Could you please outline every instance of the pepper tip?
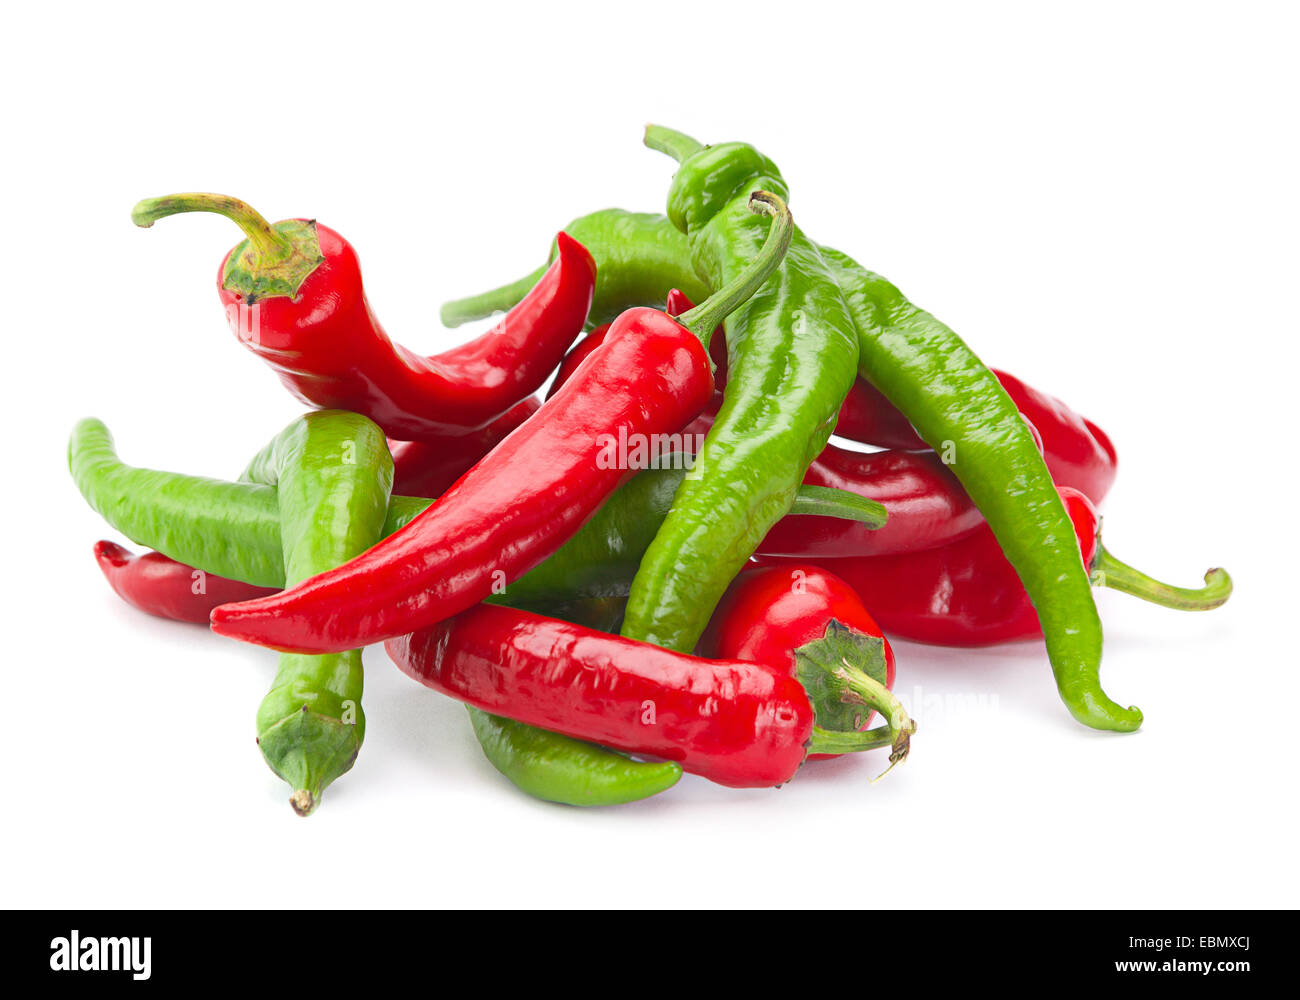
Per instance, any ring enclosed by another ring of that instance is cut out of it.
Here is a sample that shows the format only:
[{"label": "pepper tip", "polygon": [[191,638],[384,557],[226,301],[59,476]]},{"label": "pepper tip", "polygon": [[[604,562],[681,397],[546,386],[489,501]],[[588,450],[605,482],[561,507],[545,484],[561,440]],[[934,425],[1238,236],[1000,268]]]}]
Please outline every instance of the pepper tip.
[{"label": "pepper tip", "polygon": [[312,813],[317,803],[311,792],[305,789],[299,789],[292,794],[289,799],[290,805],[298,816],[305,817]]}]

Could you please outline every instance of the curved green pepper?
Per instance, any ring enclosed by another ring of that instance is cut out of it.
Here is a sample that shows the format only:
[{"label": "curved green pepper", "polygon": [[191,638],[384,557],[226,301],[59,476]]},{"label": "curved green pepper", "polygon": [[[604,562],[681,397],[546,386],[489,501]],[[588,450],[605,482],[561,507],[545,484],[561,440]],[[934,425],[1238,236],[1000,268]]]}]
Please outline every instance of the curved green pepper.
[{"label": "curved green pepper", "polygon": [[998,379],[948,326],[907,300],[895,286],[839,251],[823,248],[856,322],[860,340],[859,371],[907,417],[926,444],[951,457],[950,466],[985,518],[1037,610],[1059,694],[1072,715],[1082,724],[1102,730],[1133,731],[1141,725],[1143,713],[1136,707],[1123,708],[1106,695],[1100,684],[1102,628],[1087,570],[1082,563],[1072,523],[1029,428]]},{"label": "curved green pepper", "polygon": [[[727,318],[728,376],[722,407],[633,581],[622,635],[684,652],[693,649],[723,593],[774,524],[790,511],[805,472],[830,438],[840,406],[856,378],[858,339],[853,319],[816,246],[797,226],[782,266],[760,290]],[[675,155],[681,161],[668,196],[670,221],[686,233],[695,269],[712,288],[732,280],[763,242],[764,228],[747,208],[748,192],[759,187],[784,197],[789,191],[774,164],[751,147],[737,142],[706,148],[682,135],[651,127],[647,142]]]}]

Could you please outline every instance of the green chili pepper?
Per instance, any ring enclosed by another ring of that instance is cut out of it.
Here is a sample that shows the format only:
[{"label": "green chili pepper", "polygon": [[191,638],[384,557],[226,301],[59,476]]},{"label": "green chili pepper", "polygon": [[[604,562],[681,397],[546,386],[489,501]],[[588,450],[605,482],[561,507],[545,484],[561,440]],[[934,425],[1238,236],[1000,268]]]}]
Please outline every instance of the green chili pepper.
[{"label": "green chili pepper", "polygon": [[[789,512],[804,475],[831,435],[839,409],[857,374],[858,338],[853,319],[818,249],[797,226],[782,266],[756,294],[727,318],[728,378],[723,404],[694,464],[678,490],[667,518],[642,560],[631,589],[622,635],[684,652],[693,649],[723,593],[774,524]],[[732,279],[761,245],[765,229],[747,208],[748,192],[758,187],[785,196],[788,190],[775,165],[750,146],[734,143],[706,148],[682,135],[651,127],[647,141],[681,161],[669,193],[669,219],[687,236],[695,269],[714,288]]]},{"label": "green chili pepper", "polygon": [[1106,695],[1100,684],[1102,629],[1088,574],[1081,560],[1073,526],[1033,438],[1013,401],[992,373],[951,329],[907,300],[896,287],[836,250],[823,249],[856,322],[860,340],[859,371],[909,419],[927,445],[952,458],[950,466],[985,518],[1037,610],[1060,697],[1075,718],[1089,727],[1117,731],[1135,731],[1143,720],[1137,707],[1123,708]]},{"label": "green chili pepper", "polygon": [[[592,305],[588,315],[588,327],[610,322],[632,304],[662,308],[668,291],[677,287],[694,301],[703,302],[709,294],[691,265],[686,236],[672,227],[662,215],[607,209],[575,219],[563,231],[583,245],[601,265],[598,269]],[[441,321],[450,328],[513,307],[539,281],[550,261],[533,273],[498,289],[446,304],[441,309]]]},{"label": "green chili pepper", "polygon": [[[254,458],[243,479],[275,488],[279,518],[285,582],[287,586],[344,563],[379,540],[387,514],[394,471],[384,432],[366,417],[337,409],[309,413],[293,421]],[[294,789],[289,802],[303,817],[314,810],[325,787],[352,767],[364,737],[362,650],[323,655],[280,653],[277,675],[257,714],[258,744],[270,768]]]}]

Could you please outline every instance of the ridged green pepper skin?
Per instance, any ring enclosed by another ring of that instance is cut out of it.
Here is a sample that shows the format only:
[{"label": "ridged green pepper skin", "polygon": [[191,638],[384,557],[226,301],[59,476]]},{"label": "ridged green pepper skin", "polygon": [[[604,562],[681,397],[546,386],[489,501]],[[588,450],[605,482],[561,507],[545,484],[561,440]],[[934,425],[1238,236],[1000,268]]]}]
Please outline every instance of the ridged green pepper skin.
[{"label": "ridged green pepper skin", "polygon": [[[624,310],[637,304],[662,309],[668,292],[677,287],[695,301],[703,301],[709,293],[691,265],[686,238],[660,214],[636,213],[610,208],[576,218],[563,231],[583,245],[597,262],[597,278],[587,324],[589,328],[612,321]],[[452,326],[505,311],[519,302],[544,273],[556,250],[553,242],[549,262],[521,279],[486,293],[444,304],[440,317],[445,325]]]},{"label": "ridged green pepper skin", "polygon": [[[796,227],[783,263],[769,281],[725,320],[729,371],[722,407],[658,534],[644,556],[632,586],[622,635],[683,652],[693,649],[723,593],[774,524],[789,512],[807,468],[828,442],[841,404],[857,376],[858,338],[853,319],[816,245]],[[673,179],[669,197],[670,219],[687,227],[693,265],[712,289],[734,278],[761,247],[767,227],[747,209],[749,193],[759,188],[783,195],[788,188],[771,161],[746,144],[730,143],[688,152]]]},{"label": "ridged green pepper skin", "polygon": [[1063,701],[1078,721],[1097,730],[1132,731],[1140,726],[1143,714],[1135,707],[1123,708],[1106,695],[1098,681],[1102,650],[1102,629],[1087,570],[1081,560],[1073,525],[1039,451],[1016,406],[997,379],[949,327],[908,301],[895,286],[836,250],[822,248],[856,321],[860,339],[859,370],[909,419],[926,444],[952,457],[950,467],[985,517],[1005,555],[1018,574],[1040,618],[1056,682]]},{"label": "ridged green pepper skin", "polygon": [[[385,524],[394,472],[384,433],[368,418],[341,410],[321,410],[297,418],[252,461],[243,478],[276,488],[286,586],[344,563],[379,541]],[[364,738],[362,653],[360,649],[325,655],[280,654],[277,675],[257,714],[258,744],[269,766],[295,790],[289,802],[303,816],[314,810],[325,787],[352,767]]]}]

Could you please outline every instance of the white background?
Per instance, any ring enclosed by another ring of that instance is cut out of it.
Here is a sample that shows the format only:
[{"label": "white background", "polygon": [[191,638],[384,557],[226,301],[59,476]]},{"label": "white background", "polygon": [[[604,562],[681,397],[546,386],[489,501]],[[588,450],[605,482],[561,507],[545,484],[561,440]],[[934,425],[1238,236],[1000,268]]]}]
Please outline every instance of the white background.
[{"label": "white background", "polygon": [[[1085,4],[1072,14],[1047,5],[826,4],[507,5],[225,4],[193,14],[178,4],[16,8],[5,27],[5,566],[3,901],[12,906],[690,905],[1167,907],[1296,905],[1295,484],[1297,20],[1285,5]],[[1147,714],[1140,734],[1114,737],[1081,729],[1061,707],[1039,647],[954,652],[898,643],[899,689],[921,721],[911,762],[876,786],[879,759],[847,759],[808,768],[780,791],[723,789],[691,776],[655,801],[599,812],[533,802],[513,790],[482,758],[460,705],[410,683],[374,648],[367,653],[368,738],[358,763],[307,821],[295,817],[253,742],[254,711],[273,673],[274,654],[134,613],[110,592],[90,557],[94,540],[118,537],[81,502],[65,469],[66,433],[83,414],[105,419],[129,463],[228,477],[299,408],[226,330],[213,285],[236,228],[216,216],[175,217],[142,232],[127,217],[137,198],[188,189],[237,193],[273,219],[315,215],[359,248],[372,303],[395,338],[430,353],[468,333],[439,328],[437,304],[531,270],[558,226],[597,207],[661,211],[673,165],[639,144],[644,122],[661,121],[708,141],[749,139],[782,164],[798,221],[816,238],[850,252],[956,328],[987,359],[1062,397],[1109,429],[1121,452],[1121,478],[1106,505],[1106,541],[1115,554],[1174,582],[1194,584],[1208,565],[1229,567],[1238,591],[1223,611],[1186,616],[1102,592],[1108,691]]]}]

